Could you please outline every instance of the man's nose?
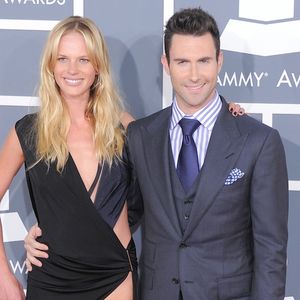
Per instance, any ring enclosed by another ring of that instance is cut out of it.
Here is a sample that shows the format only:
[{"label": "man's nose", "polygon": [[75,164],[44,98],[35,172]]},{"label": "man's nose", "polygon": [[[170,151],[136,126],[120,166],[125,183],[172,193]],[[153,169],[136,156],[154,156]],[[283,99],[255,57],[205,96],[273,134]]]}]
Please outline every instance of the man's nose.
[{"label": "man's nose", "polygon": [[199,68],[200,67],[195,64],[192,64],[190,70],[190,79],[193,81],[198,81],[200,72]]}]

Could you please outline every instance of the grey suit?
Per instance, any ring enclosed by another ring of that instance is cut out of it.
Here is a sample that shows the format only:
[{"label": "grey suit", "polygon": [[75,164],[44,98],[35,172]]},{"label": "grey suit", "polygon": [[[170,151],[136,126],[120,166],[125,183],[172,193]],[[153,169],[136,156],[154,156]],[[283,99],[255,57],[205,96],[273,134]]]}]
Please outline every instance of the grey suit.
[{"label": "grey suit", "polygon": [[[143,300],[177,300],[181,289],[184,300],[243,300],[283,300],[285,291],[287,232],[288,198],[287,171],[283,146],[277,131],[247,116],[235,118],[228,112],[227,103],[222,99],[223,104],[212,133],[204,164],[192,192],[182,198],[177,196],[178,187],[176,183],[174,161],[170,150],[169,127],[171,112],[170,107],[131,124],[128,129],[128,145],[133,167],[143,199],[144,210],[142,255],[140,263],[141,267],[141,294]],[[176,201],[186,201],[192,205],[189,217],[184,227]],[[234,168],[240,173],[236,178],[228,177]],[[134,207],[129,206],[129,215]]]}]

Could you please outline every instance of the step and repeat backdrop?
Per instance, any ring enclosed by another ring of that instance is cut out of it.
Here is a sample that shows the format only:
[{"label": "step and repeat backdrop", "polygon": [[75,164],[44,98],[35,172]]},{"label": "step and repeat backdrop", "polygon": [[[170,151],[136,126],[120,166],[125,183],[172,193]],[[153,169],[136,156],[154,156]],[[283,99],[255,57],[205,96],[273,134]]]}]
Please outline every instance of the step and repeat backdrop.
[{"label": "step and repeat backdrop", "polygon": [[[163,47],[162,40],[165,21],[175,12],[182,8],[200,6],[212,14],[217,21],[221,32],[221,45],[225,59],[223,67],[218,79],[218,91],[229,100],[240,103],[245,107],[247,112],[263,122],[279,130],[285,146],[289,175],[290,203],[287,288],[285,300],[300,300],[300,235],[297,229],[300,225],[300,68],[300,0],[229,0],[225,1],[211,0],[122,0],[99,1],[95,0],[0,0],[0,147],[9,129],[23,115],[37,110],[39,104],[36,92],[39,76],[39,65],[41,52],[49,30],[61,19],[71,15],[87,16],[95,21],[103,32],[109,47],[114,76],[129,111],[137,118],[145,116],[170,104],[172,99],[172,91],[169,79],[163,72],[160,62]],[[2,221],[5,247],[11,268],[26,289],[26,272],[23,239],[31,225],[36,222],[29,199],[23,169],[21,169],[0,203],[0,216]],[[134,236],[140,252],[140,233],[138,229]]]}]

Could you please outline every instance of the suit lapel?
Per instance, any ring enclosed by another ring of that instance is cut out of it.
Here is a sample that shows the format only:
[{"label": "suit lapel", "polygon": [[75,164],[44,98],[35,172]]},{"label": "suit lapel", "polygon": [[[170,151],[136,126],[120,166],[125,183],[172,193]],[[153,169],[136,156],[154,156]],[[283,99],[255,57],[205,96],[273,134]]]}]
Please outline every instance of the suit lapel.
[{"label": "suit lapel", "polygon": [[224,186],[225,180],[229,174],[239,156],[247,137],[247,135],[242,136],[239,131],[235,123],[235,120],[228,111],[227,104],[223,99],[223,104],[211,136],[203,166],[201,170],[199,185],[196,193],[195,200],[190,217],[190,221],[185,232],[185,238],[189,235],[201,220],[202,218],[213,203],[219,191]]},{"label": "suit lapel", "polygon": [[175,229],[176,234],[181,234],[180,224],[178,219],[172,191],[171,174],[170,163],[173,163],[172,158],[169,154],[170,141],[169,134],[169,128],[171,113],[171,107],[169,107],[160,113],[155,121],[151,123],[151,125],[146,128],[147,132],[146,149],[145,148],[147,167],[149,171],[150,178],[153,184],[154,189],[161,204],[170,223],[170,228]]}]

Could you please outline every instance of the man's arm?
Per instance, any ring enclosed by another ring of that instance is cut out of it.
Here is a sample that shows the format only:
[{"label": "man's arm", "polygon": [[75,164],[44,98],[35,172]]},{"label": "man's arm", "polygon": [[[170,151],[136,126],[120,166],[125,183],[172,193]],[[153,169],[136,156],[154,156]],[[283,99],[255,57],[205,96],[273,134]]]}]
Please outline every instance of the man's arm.
[{"label": "man's arm", "polygon": [[125,147],[130,175],[130,185],[127,202],[128,204],[128,218],[130,227],[136,226],[141,219],[144,211],[142,197],[139,185],[134,166],[134,160],[132,156],[132,149],[130,152],[130,139],[132,138],[131,131],[131,124],[129,124],[129,126],[127,130],[127,138]]},{"label": "man's arm", "polygon": [[251,299],[260,300],[270,299],[275,300],[283,300],[285,295],[286,271],[288,229],[288,179],[284,149],[279,135],[276,130],[271,130],[265,141],[257,160],[253,174],[251,188],[251,214],[253,233],[254,261],[254,270],[252,286],[252,295]]},{"label": "man's arm", "polygon": [[38,227],[37,223],[30,228],[30,229],[24,240],[24,247],[26,250],[26,266],[28,271],[32,271],[32,265],[39,266],[37,267],[42,267],[42,262],[37,258],[48,258],[48,247],[46,244],[40,243],[37,240],[38,237],[42,236],[42,230]]}]

